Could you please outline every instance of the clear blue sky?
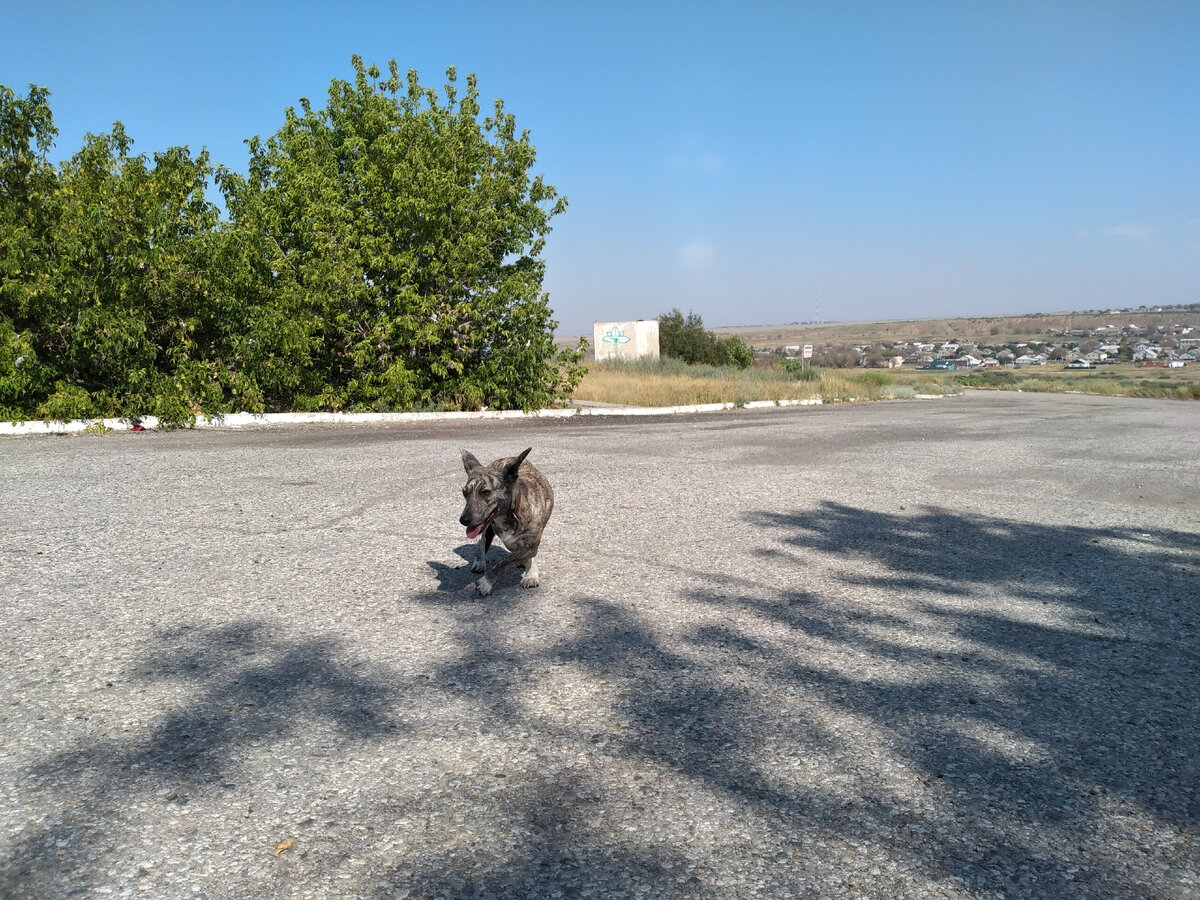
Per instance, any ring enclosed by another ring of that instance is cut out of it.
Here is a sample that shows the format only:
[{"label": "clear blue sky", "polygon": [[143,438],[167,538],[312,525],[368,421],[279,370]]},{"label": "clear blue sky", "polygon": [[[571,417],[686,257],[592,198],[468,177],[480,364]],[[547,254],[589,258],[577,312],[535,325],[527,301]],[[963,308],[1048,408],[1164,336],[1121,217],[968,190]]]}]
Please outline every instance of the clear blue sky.
[{"label": "clear blue sky", "polygon": [[709,326],[775,323],[814,319],[849,321],[1184,303],[1200,301],[1200,4],[1193,0],[1056,2],[1039,0],[947,0],[943,2],[403,2],[63,2],[0,0],[5,33],[0,82],[23,94],[29,82],[51,88],[60,159],[75,153],[87,132],[103,132],[120,119],[142,153],[177,145],[208,148],[214,160],[244,171],[246,137],[272,134],[302,95],[322,107],[331,78],[352,78],[351,53],[384,66],[391,58],[440,87],[446,66],[477,73],[484,100],[501,97],[538,148],[538,169],[571,200],[549,240],[547,287],[563,333],[588,333],[594,319],[652,318],[673,307],[698,311]]}]

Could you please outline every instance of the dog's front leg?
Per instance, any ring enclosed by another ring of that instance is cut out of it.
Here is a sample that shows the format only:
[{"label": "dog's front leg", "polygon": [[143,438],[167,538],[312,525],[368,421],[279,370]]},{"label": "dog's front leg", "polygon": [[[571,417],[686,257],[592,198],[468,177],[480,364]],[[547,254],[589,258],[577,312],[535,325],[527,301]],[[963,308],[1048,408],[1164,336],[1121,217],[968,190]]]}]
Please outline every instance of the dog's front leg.
[{"label": "dog's front leg", "polygon": [[478,540],[476,548],[476,558],[471,567],[471,571],[475,573],[484,573],[486,570],[486,558],[490,548],[494,535],[493,528],[489,525],[485,527]]},{"label": "dog's front leg", "polygon": [[[490,594],[495,584],[504,573],[515,566],[530,563],[533,555],[527,554],[512,553],[491,572],[486,572],[476,583],[476,588],[480,596],[485,597]],[[528,566],[526,572],[526,578],[522,578],[522,586],[531,587],[536,585],[526,585],[525,581],[529,574]]]},{"label": "dog's front leg", "polygon": [[523,588],[531,588],[539,586],[540,574],[537,565],[536,556],[532,556],[526,563],[525,570],[519,586]]}]

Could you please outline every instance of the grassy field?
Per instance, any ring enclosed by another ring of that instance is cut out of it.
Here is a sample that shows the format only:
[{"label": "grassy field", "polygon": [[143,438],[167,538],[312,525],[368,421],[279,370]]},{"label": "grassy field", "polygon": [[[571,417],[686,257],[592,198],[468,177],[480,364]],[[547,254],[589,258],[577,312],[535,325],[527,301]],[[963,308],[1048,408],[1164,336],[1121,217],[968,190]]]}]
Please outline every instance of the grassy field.
[{"label": "grassy field", "polygon": [[952,378],[939,377],[936,373],[908,373],[900,379],[878,370],[845,370],[812,368],[796,373],[779,368],[754,367],[743,370],[731,367],[689,366],[676,360],[663,359],[629,364],[589,364],[588,372],[574,395],[575,399],[638,406],[668,406],[710,403],[732,403],[740,405],[748,402],[817,399],[827,402],[862,400],[897,399],[925,394],[952,394],[961,392],[962,386]]},{"label": "grassy field", "polygon": [[971,387],[1039,392],[1065,392],[1188,400],[1200,400],[1200,364],[1173,369],[1137,366],[1128,362],[1088,370],[1071,370],[1058,365],[999,370],[979,370],[952,373],[960,383]]},{"label": "grassy field", "polygon": [[937,372],[918,370],[838,369],[810,368],[799,373],[758,367],[742,370],[730,367],[690,366],[673,359],[631,364],[590,364],[588,373],[574,395],[576,399],[637,406],[670,406],[694,404],[819,399],[826,403],[911,398],[920,395],[943,395],[959,393],[965,388],[1163,398],[1200,401],[1200,365],[1179,369],[1145,368],[1126,363],[1093,370],[1070,370],[1054,365],[1016,369]]},{"label": "grassy field", "polygon": [[[575,395],[577,399],[643,406],[818,399],[828,402],[901,398],[924,394],[959,393],[964,387],[1039,392],[1064,392],[1200,400],[1200,364],[1175,369],[1139,367],[1127,362],[1090,370],[1067,370],[1062,363],[1018,369],[954,371],[811,368],[801,377],[781,368],[753,367],[745,371],[729,368],[684,365],[672,359],[659,362],[619,365],[589,363],[589,372]],[[715,334],[737,336],[752,347],[771,348],[809,343],[817,345],[889,343],[899,341],[937,342],[953,339],[996,345],[1016,341],[1044,340],[1065,334],[1088,334],[1101,327],[1114,328],[1133,324],[1150,332],[1185,324],[1200,329],[1200,308],[1192,307],[1103,313],[1085,313],[892,321],[871,323],[802,324],[713,328]],[[573,346],[577,338],[562,335],[555,337],[559,346]]]}]

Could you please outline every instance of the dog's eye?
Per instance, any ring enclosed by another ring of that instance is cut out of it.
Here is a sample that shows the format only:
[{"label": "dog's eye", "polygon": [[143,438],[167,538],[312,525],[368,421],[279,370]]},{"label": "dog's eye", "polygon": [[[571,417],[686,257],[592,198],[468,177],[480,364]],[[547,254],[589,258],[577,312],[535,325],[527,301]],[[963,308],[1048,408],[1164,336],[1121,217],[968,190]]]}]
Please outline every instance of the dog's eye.
[{"label": "dog's eye", "polygon": [[481,496],[488,496],[492,492],[490,488],[482,487],[478,490]]}]

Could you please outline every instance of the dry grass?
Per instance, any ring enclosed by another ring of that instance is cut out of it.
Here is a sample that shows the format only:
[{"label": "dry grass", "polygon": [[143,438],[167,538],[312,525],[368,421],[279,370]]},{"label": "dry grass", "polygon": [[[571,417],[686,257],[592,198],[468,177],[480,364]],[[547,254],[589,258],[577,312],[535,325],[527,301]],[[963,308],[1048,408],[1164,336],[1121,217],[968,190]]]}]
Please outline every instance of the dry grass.
[{"label": "dry grass", "polygon": [[623,365],[591,364],[587,374],[573,396],[580,400],[653,407],[716,403],[742,404],[754,401],[770,401],[820,399],[825,402],[906,398],[921,393],[943,394],[961,392],[961,386],[952,379],[897,380],[880,372],[810,369],[803,380],[781,369],[754,368],[739,370],[727,367],[687,366],[671,359],[652,364]]},{"label": "dry grass", "polygon": [[577,399],[637,406],[669,406],[714,403],[742,403],[759,400],[806,399],[821,396],[818,382],[793,382],[747,378],[734,374],[716,377],[676,373],[656,373],[627,368],[616,369],[593,364],[573,396]]},{"label": "dry grass", "polygon": [[1124,396],[1186,400],[1200,400],[1200,366],[1171,369],[1151,367],[1138,367],[1127,363],[1090,370],[1069,370],[1057,365],[1017,370],[993,370],[981,372],[962,373],[958,377],[962,383],[974,387],[1035,392],[1069,392],[1108,396]]},{"label": "dry grass", "polygon": [[818,399],[826,403],[913,398],[920,395],[958,394],[964,387],[1035,392],[1066,392],[1200,401],[1200,365],[1180,369],[1142,368],[1127,364],[1086,371],[1067,370],[1059,366],[1009,370],[962,370],[954,372],[810,368],[800,373],[779,368],[754,367],[743,371],[729,367],[691,366],[667,358],[654,363],[617,365],[592,363],[574,398],[633,406],[658,407],[716,403],[741,405],[747,402]]}]

